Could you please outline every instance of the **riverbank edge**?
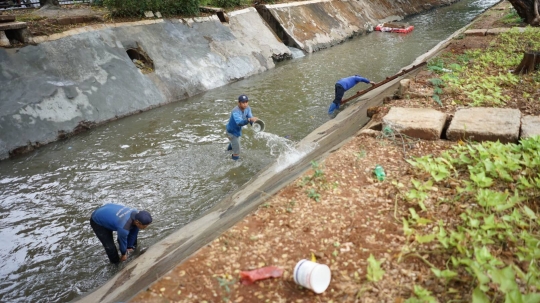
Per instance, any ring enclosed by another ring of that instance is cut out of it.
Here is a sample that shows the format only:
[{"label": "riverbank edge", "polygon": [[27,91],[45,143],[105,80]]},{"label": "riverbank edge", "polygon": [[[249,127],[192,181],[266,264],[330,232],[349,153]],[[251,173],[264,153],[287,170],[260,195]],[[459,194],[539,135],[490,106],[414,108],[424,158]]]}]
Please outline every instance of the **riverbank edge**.
[{"label": "riverbank edge", "polygon": [[[198,250],[232,227],[281,189],[310,169],[312,161],[321,161],[351,140],[370,120],[366,115],[367,108],[381,105],[385,97],[393,95],[402,79],[409,78],[419,70],[414,70],[362,96],[367,101],[352,104],[345,109],[335,118],[315,130],[298,143],[297,147],[301,149],[305,146],[316,144],[317,148],[298,162],[282,171],[274,172],[277,166],[276,162],[268,166],[231,196],[226,198],[220,202],[202,217],[190,223],[154,245],[137,259],[132,262],[123,270],[101,287],[81,298],[80,302],[92,302],[91,298],[99,297],[101,302],[129,301],[146,288],[163,277],[166,273],[183,262],[197,254]],[[458,30],[407,66],[401,70],[407,69],[438,56],[451,41],[465,32],[476,19]]]}]

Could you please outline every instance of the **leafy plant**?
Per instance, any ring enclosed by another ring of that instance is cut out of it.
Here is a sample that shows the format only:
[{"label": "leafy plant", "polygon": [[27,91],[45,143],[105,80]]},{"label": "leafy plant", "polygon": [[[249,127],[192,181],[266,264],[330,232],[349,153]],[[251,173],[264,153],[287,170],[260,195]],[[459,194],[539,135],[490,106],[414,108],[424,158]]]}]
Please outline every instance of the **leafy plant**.
[{"label": "leafy plant", "polygon": [[321,195],[313,188],[311,188],[307,190],[307,193],[308,197],[318,202],[320,201]]},{"label": "leafy plant", "polygon": [[[437,254],[437,259],[441,258],[441,249],[445,260],[446,268],[439,268],[423,259],[431,267],[432,273],[446,284],[455,279],[474,281],[470,302],[499,302],[501,297],[507,302],[540,302],[540,272],[537,261],[540,256],[540,226],[537,222],[538,216],[536,207],[530,208],[531,203],[536,200],[540,193],[540,136],[522,139],[521,144],[504,144],[497,142],[490,142],[471,144],[458,144],[438,157],[430,156],[409,160],[418,173],[425,176],[427,171],[432,178],[422,182],[412,179],[413,188],[405,197],[419,201],[426,198],[428,187],[456,182],[457,195],[454,201],[448,200],[444,203],[457,203],[465,208],[458,217],[447,223],[444,216],[435,221],[420,217],[413,208],[409,209],[409,219],[402,218],[404,234],[410,239],[414,239],[414,244],[406,246],[408,251],[440,250]],[[415,296],[405,302],[431,302],[431,295],[420,288],[415,288]],[[437,217],[437,209],[425,207],[424,211],[428,217]],[[525,262],[527,266],[514,265]],[[465,272],[470,278],[461,277]],[[413,230],[412,225],[421,227]]]},{"label": "leafy plant", "polygon": [[405,303],[436,303],[438,302],[436,298],[432,296],[431,297],[431,292],[425,289],[420,286],[414,285],[414,293],[415,297],[412,297],[406,300]]},{"label": "leafy plant", "polygon": [[372,282],[376,282],[380,281],[383,277],[385,272],[382,268],[381,270],[380,264],[385,260],[377,261],[372,254],[369,255],[371,256],[367,259],[368,263],[366,278],[370,281]]},{"label": "leafy plant", "polygon": [[510,24],[519,23],[523,22],[523,19],[518,15],[516,10],[513,8],[511,8],[509,13],[502,18],[501,21],[506,24]]},{"label": "leafy plant", "polygon": [[444,70],[444,62],[443,60],[439,58],[436,58],[429,61],[428,60],[427,66],[428,70],[432,71],[439,74],[442,74]]},{"label": "leafy plant", "polygon": [[443,105],[440,99],[440,96],[443,92],[442,88],[444,83],[443,82],[440,78],[431,78],[433,79],[429,79],[429,81],[434,87],[434,89],[432,99],[438,103],[441,107]]},{"label": "leafy plant", "polygon": [[356,152],[356,156],[358,160],[359,160],[365,157],[366,155],[366,151],[364,150],[360,150],[357,154]]},{"label": "leafy plant", "polygon": [[228,297],[231,291],[229,286],[233,285],[237,282],[236,281],[235,279],[230,280],[226,278],[228,277],[216,277],[216,278],[221,289],[222,287],[226,294],[226,295],[222,297],[222,300],[225,302],[229,302],[230,300]]}]

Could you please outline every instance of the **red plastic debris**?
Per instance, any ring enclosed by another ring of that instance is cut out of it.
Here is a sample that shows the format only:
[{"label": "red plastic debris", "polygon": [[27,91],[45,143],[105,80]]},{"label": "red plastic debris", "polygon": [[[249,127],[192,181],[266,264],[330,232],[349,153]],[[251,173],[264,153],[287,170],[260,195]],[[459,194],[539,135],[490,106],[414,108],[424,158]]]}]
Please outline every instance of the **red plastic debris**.
[{"label": "red plastic debris", "polygon": [[284,270],[275,266],[269,266],[249,271],[240,271],[240,279],[242,284],[247,285],[253,284],[256,281],[265,279],[270,278],[274,278],[281,277],[284,271]]}]

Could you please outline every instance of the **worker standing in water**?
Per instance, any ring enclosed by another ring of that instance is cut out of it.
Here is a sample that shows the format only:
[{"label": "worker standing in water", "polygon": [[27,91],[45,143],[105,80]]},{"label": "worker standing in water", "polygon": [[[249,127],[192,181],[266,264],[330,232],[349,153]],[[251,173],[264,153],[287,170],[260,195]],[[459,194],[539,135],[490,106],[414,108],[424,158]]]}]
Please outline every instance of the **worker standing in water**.
[{"label": "worker standing in water", "polygon": [[339,109],[341,102],[345,92],[355,86],[357,83],[362,82],[370,84],[375,86],[375,83],[365,78],[358,75],[354,75],[349,77],[343,78],[337,81],[335,85],[335,98],[328,111],[328,114],[331,115],[333,114],[335,110]]},{"label": "worker standing in water", "polygon": [[[133,208],[116,204],[107,204],[95,210],[91,215],[90,224],[96,235],[102,244],[111,263],[116,264],[126,260],[129,252],[135,251],[137,244],[137,239],[139,230],[144,230],[152,221],[151,215],[146,211],[139,211]],[[120,257],[118,251],[114,242],[113,231],[117,231],[117,240],[120,251]]]},{"label": "worker standing in water", "polygon": [[248,124],[252,124],[251,125],[259,119],[253,116],[251,109],[248,104],[249,100],[246,95],[243,94],[238,97],[238,105],[232,110],[229,121],[226,127],[227,135],[230,141],[229,145],[227,150],[233,152],[232,157],[233,160],[238,160],[240,152],[240,138],[242,134],[242,127]]}]

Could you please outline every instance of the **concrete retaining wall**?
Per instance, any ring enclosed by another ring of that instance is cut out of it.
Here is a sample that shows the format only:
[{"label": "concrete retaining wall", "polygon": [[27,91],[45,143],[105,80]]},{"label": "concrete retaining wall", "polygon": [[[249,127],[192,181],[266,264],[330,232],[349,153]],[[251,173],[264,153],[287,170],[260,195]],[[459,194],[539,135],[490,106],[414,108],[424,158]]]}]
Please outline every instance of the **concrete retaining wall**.
[{"label": "concrete retaining wall", "polygon": [[[274,5],[259,6],[258,11],[269,21],[268,26],[253,7],[228,14],[229,23],[221,23],[216,16],[183,20],[156,20],[128,23],[91,26],[49,36],[31,38],[37,46],[27,46],[20,49],[0,49],[0,159],[31,150],[37,147],[105,122],[188,97],[273,68],[274,62],[292,56],[285,44],[311,52],[340,43],[354,35],[364,33],[380,22],[394,20],[438,6],[449,4],[458,0],[383,0],[335,1],[323,0]],[[126,52],[129,48],[141,51],[153,65],[153,72],[144,74],[135,65]]]},{"label": "concrete retaining wall", "polygon": [[439,6],[448,5],[459,0],[430,0],[426,1],[404,0],[374,0],[346,1],[317,0],[311,1],[258,6],[257,10],[286,45],[302,49],[309,53],[338,44],[353,36],[372,31],[377,24],[402,19],[408,15],[415,14]]},{"label": "concrete retaining wall", "polygon": [[[252,7],[230,14],[228,23],[221,23],[217,17],[132,23],[107,26],[89,27],[34,40],[40,44],[19,49],[0,49],[0,160],[9,157],[10,153],[21,153],[98,124],[191,96],[267,70],[274,67],[274,60],[291,56],[290,50],[280,42]],[[154,69],[153,73],[143,74],[135,65],[127,54],[127,49],[138,49],[145,53],[153,63]]]}]

